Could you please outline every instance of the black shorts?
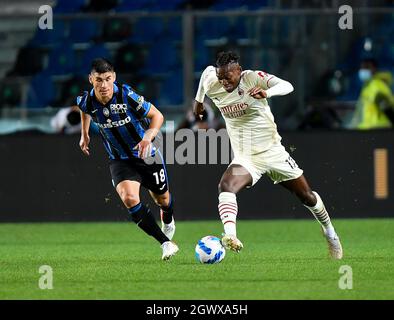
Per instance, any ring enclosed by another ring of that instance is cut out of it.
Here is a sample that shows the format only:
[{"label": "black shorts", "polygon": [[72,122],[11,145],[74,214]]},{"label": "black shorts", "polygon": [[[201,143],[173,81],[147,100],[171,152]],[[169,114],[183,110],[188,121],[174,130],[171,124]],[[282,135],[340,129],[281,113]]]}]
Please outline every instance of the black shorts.
[{"label": "black shorts", "polygon": [[155,156],[155,162],[152,164],[148,164],[142,159],[138,158],[123,160],[110,160],[110,170],[113,184],[115,188],[120,182],[125,180],[136,181],[149,190],[156,194],[164,194],[168,189],[168,179],[167,172],[164,160],[158,151]]}]

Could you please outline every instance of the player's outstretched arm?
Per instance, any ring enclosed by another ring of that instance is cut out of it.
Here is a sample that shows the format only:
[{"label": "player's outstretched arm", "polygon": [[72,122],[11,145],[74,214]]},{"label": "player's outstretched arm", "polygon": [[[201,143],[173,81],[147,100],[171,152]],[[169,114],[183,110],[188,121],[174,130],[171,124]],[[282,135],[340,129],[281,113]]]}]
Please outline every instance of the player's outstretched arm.
[{"label": "player's outstretched arm", "polygon": [[195,115],[197,117],[201,119],[202,119],[204,110],[204,105],[196,100],[194,100],[193,107],[193,112]]},{"label": "player's outstretched arm", "polygon": [[81,111],[80,110],[81,118],[81,137],[79,145],[83,153],[88,156],[90,155],[89,150],[90,137],[89,136],[89,130],[91,118],[90,116]]},{"label": "player's outstretched arm", "polygon": [[275,96],[281,96],[286,95],[294,91],[293,85],[289,82],[272,75],[264,74],[262,72],[258,72],[258,82],[256,86],[248,91],[249,94],[256,99],[269,98]]},{"label": "player's outstretched arm", "polygon": [[152,147],[151,143],[158,133],[164,121],[164,117],[160,111],[152,104],[146,117],[150,119],[150,124],[149,128],[145,133],[143,139],[139,142],[135,148],[139,150],[138,156],[141,158],[145,158],[149,156]]}]

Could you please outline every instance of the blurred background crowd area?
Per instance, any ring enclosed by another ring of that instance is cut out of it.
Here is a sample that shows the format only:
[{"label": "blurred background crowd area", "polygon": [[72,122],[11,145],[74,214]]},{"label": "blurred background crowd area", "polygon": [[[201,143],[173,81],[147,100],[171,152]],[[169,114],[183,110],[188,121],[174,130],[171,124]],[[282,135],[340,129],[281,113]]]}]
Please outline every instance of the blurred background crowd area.
[{"label": "blurred background crowd area", "polygon": [[[44,132],[73,132],[63,130],[64,123],[78,124],[78,117],[69,115],[69,111],[74,113],[75,97],[90,87],[87,80],[91,59],[104,56],[114,63],[119,80],[128,84],[160,108],[168,120],[174,120],[177,127],[196,127],[190,111],[201,73],[207,65],[214,64],[217,53],[224,50],[234,50],[240,54],[242,68],[263,70],[290,81],[295,86],[295,92],[289,96],[271,99],[270,103],[279,128],[283,130],[332,129],[362,128],[357,123],[352,125],[358,106],[365,81],[359,74],[363,61],[372,61],[377,73],[391,91],[384,103],[386,108],[392,100],[394,61],[394,2],[386,0],[357,0],[343,2],[339,0],[305,1],[276,0],[104,0],[58,0],[45,3],[53,8],[53,30],[43,30],[38,27],[40,1],[32,0],[9,1],[1,0],[0,8],[0,133],[6,134],[22,130],[38,130]],[[343,30],[338,27],[339,14],[338,9],[343,3],[353,7],[353,30]],[[207,119],[219,119],[211,122],[213,127],[223,125],[216,109],[208,107]],[[392,128],[392,124],[382,126]]]}]

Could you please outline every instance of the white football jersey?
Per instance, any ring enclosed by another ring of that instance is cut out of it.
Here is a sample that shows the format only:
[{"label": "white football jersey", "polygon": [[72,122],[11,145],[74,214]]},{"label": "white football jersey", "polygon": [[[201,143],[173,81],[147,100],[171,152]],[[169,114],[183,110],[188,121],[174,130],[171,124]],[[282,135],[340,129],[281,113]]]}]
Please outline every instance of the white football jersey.
[{"label": "white football jersey", "polygon": [[195,100],[201,103],[204,101],[204,96],[207,95],[219,109],[225,121],[233,150],[235,156],[240,156],[247,157],[268,150],[273,144],[281,141],[281,137],[278,133],[274,118],[266,99],[255,99],[248,94],[248,91],[256,86],[263,88],[271,96],[268,89],[281,82],[286,82],[292,88],[291,84],[277,77],[262,71],[258,71],[246,70],[242,72],[239,85],[233,92],[228,93],[219,82],[216,74],[216,70],[214,66],[208,66],[202,74],[197,94]]}]

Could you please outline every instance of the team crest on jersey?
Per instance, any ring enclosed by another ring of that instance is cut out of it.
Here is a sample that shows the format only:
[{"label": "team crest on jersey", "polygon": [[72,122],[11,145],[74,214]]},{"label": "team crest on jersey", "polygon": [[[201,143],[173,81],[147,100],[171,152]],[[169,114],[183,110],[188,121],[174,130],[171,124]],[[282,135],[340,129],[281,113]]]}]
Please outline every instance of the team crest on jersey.
[{"label": "team crest on jersey", "polygon": [[127,104],[112,104],[110,105],[111,113],[114,114],[126,113],[127,108]]},{"label": "team crest on jersey", "polygon": [[107,117],[109,117],[110,113],[108,109],[107,108],[103,108],[103,114]]},{"label": "team crest on jersey", "polygon": [[140,110],[141,109],[144,102],[145,101],[143,96],[140,96],[137,101],[138,103],[138,107],[137,105],[136,111]]}]

